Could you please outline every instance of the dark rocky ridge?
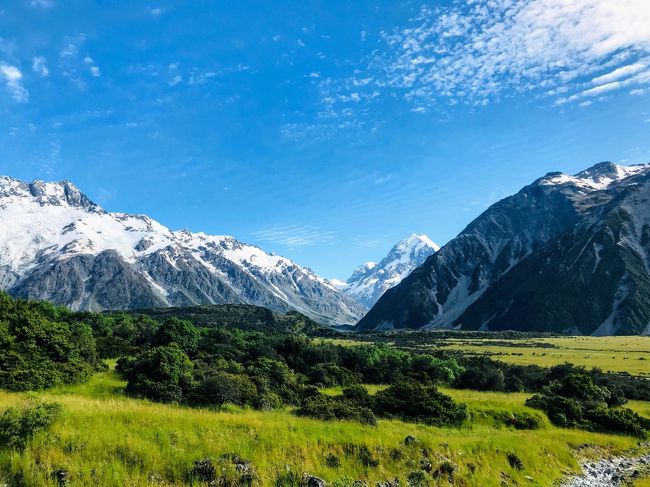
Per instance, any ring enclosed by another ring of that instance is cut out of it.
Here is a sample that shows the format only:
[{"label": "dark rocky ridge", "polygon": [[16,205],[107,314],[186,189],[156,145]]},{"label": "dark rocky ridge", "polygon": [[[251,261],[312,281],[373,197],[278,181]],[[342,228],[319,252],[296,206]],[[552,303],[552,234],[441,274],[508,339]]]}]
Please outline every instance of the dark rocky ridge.
[{"label": "dark rocky ridge", "polygon": [[647,334],[650,316],[650,166],[640,167],[626,173],[622,167],[607,163],[601,163],[571,178],[557,173],[551,173],[489,208],[456,237],[394,288],[390,289],[358,324],[357,329],[434,327],[490,330],[557,331],[587,334]]}]

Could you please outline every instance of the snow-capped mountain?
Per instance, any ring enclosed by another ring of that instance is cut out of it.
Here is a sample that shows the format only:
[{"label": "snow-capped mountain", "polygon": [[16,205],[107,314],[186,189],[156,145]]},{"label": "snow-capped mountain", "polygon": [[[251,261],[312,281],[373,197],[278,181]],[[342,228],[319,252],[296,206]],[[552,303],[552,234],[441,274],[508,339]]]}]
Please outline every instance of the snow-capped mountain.
[{"label": "snow-capped mountain", "polygon": [[490,330],[509,329],[570,332],[597,335],[650,333],[650,164],[627,167],[604,162],[572,176],[560,173],[550,173],[515,194],[493,205],[399,284],[385,293],[356,327],[361,330],[394,328],[447,327]]},{"label": "snow-capped mountain", "polygon": [[68,181],[49,183],[38,181],[27,183],[8,177],[0,177],[0,287],[14,296],[48,300],[78,310],[128,309],[204,304],[235,303],[254,304],[282,312],[296,310],[320,322],[329,323],[354,323],[363,313],[364,309],[325,280],[286,258],[267,253],[257,247],[243,243],[230,236],[214,236],[186,231],[173,231],[146,216],[107,212],[91,201]]},{"label": "snow-capped mountain", "polygon": [[346,282],[345,292],[359,303],[369,308],[373,306],[386,290],[398,284],[414,269],[420,265],[432,254],[441,248],[426,236],[413,234],[408,238],[403,240],[393,247],[386,257],[378,263],[368,262],[356,268],[351,276]]}]

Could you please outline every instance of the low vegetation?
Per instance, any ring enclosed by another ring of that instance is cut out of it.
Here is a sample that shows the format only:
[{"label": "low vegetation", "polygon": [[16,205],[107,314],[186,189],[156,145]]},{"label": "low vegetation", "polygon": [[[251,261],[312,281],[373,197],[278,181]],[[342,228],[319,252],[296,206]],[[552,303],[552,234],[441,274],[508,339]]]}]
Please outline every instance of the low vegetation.
[{"label": "low vegetation", "polygon": [[[309,484],[309,474],[346,486],[356,481],[386,482],[398,477],[405,484],[459,483],[463,485],[497,485],[537,478],[541,486],[560,476],[566,467],[576,469],[574,450],[581,444],[594,444],[612,453],[631,448],[650,430],[646,401],[650,400],[650,384],[644,378],[563,364],[548,368],[516,365],[442,349],[435,351],[388,343],[380,337],[376,343],[339,342],[322,338],[323,330],[293,315],[284,319],[273,316],[266,330],[261,320],[250,326],[238,326],[236,308],[228,308],[228,326],[219,324],[215,308],[210,308],[210,322],[194,323],[187,308],[180,317],[168,312],[154,318],[137,313],[75,313],[50,305],[13,300],[2,294],[0,303],[1,379],[0,387],[11,392],[0,393],[0,412],[5,411],[0,424],[0,470],[10,485],[124,485],[193,483],[287,485]],[[21,374],[36,377],[24,386],[15,387]],[[318,340],[305,334],[306,329],[322,337]]]}]

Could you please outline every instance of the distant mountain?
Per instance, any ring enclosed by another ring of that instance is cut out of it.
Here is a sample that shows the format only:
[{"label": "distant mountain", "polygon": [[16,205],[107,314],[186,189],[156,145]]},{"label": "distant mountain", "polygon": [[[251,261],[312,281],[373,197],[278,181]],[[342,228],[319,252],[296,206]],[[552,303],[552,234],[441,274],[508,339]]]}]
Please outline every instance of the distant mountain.
[{"label": "distant mountain", "polygon": [[425,235],[412,234],[409,238],[401,241],[391,249],[387,256],[378,263],[368,262],[358,267],[347,281],[343,291],[361,304],[369,308],[373,306],[386,290],[396,285],[414,269],[423,263],[425,259],[441,248]]},{"label": "distant mountain", "polygon": [[358,330],[425,327],[494,330],[506,329],[567,332],[598,335],[650,333],[650,165],[621,166],[605,161],[573,176],[551,172],[515,194],[491,206],[456,237],[382,297],[357,325]]},{"label": "distant mountain", "polygon": [[268,253],[257,247],[243,243],[230,236],[214,236],[186,231],[172,231],[147,216],[107,212],[84,195],[70,182],[47,183],[39,181],[28,183],[7,177],[0,178],[0,287],[16,297],[48,300],[78,310],[128,309],[227,303],[263,306],[278,312],[298,311],[320,323],[337,324],[355,323],[365,310],[325,280],[288,259]]}]

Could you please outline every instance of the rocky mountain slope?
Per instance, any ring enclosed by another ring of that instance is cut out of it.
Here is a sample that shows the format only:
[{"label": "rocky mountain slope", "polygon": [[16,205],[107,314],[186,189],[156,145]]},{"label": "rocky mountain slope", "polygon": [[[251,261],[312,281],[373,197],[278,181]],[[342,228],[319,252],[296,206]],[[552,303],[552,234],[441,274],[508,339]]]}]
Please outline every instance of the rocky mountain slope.
[{"label": "rocky mountain slope", "polygon": [[414,269],[420,265],[432,254],[441,248],[426,236],[413,234],[408,238],[403,240],[393,247],[386,257],[378,263],[368,262],[358,267],[347,281],[343,291],[366,308],[371,308],[384,293],[388,289],[399,283]]},{"label": "rocky mountain slope", "polygon": [[515,194],[493,205],[446,245],[395,287],[386,292],[357,326],[359,330],[420,327],[495,330],[507,329],[569,332],[601,335],[650,333],[650,165],[621,166],[606,162],[598,164],[573,176],[551,172]]},{"label": "rocky mountain slope", "polygon": [[107,212],[91,201],[70,182],[45,183],[38,181],[27,183],[7,177],[0,178],[0,287],[17,297],[47,300],[79,310],[129,309],[226,303],[258,305],[280,312],[296,310],[321,323],[336,324],[354,323],[365,310],[325,280],[288,259],[271,254],[228,236],[214,236],[186,231],[172,231],[147,216]]}]

